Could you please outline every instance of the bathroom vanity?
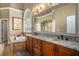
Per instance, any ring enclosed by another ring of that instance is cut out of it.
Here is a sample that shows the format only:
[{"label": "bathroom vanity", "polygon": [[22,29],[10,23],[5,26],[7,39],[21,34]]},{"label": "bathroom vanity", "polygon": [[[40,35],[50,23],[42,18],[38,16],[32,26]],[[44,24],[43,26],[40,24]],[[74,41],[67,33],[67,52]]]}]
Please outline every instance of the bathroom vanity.
[{"label": "bathroom vanity", "polygon": [[69,41],[65,41],[57,39],[58,38],[49,37],[45,36],[47,37],[42,36],[34,35],[29,34],[29,35],[26,34],[28,38],[26,41],[27,45],[25,46],[27,47],[26,50],[30,52],[29,53],[32,55],[39,56],[79,56],[79,42]]}]

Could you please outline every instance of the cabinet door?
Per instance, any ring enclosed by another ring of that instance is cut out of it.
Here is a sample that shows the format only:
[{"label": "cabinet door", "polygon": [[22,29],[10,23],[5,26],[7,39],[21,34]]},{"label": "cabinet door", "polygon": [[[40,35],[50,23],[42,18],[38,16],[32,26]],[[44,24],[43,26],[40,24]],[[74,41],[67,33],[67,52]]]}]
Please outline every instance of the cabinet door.
[{"label": "cabinet door", "polygon": [[29,37],[29,51],[32,55],[32,37]]},{"label": "cabinet door", "polygon": [[26,46],[27,46],[26,50],[31,54],[32,54],[32,37],[28,37],[28,38],[26,42]]},{"label": "cabinet door", "polygon": [[26,50],[29,51],[29,36],[26,41]]},{"label": "cabinet door", "polygon": [[58,51],[58,55],[61,56],[76,56],[76,52],[74,50],[67,48],[61,46],[57,46]]},{"label": "cabinet door", "polygon": [[33,38],[33,55],[40,56],[41,56],[41,40],[39,39]]},{"label": "cabinet door", "polygon": [[33,38],[33,47],[38,48],[40,51],[41,49],[41,40],[39,39]]},{"label": "cabinet door", "polygon": [[42,55],[47,56],[53,56],[51,55],[55,56],[55,45],[44,41],[42,41]]},{"label": "cabinet door", "polygon": [[33,55],[36,56],[41,56],[41,50],[40,50],[37,48],[33,48]]},{"label": "cabinet door", "polygon": [[76,55],[79,56],[79,51],[76,51]]}]

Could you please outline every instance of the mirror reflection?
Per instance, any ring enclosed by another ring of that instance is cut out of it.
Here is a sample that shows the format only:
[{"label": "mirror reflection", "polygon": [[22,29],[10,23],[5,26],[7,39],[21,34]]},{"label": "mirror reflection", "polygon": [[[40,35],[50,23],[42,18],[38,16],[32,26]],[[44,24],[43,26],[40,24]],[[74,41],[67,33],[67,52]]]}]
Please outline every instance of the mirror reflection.
[{"label": "mirror reflection", "polygon": [[[34,17],[35,19],[34,20],[35,22],[34,23],[35,27],[34,28],[35,30],[33,31],[38,32],[59,32],[72,33],[76,33],[76,4],[67,4],[65,5],[64,5],[60,7],[53,9],[52,10],[52,11],[43,15],[39,16],[39,15]],[[46,12],[46,11],[45,10],[45,12]],[[41,12],[41,14],[42,14],[42,13]]]}]

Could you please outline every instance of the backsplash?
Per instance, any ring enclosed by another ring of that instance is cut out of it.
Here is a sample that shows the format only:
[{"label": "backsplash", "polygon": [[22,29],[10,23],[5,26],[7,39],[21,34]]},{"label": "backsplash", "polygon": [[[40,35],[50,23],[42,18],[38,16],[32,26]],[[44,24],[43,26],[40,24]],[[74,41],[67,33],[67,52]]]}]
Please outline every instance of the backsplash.
[{"label": "backsplash", "polygon": [[[37,35],[45,36],[52,37],[56,37],[60,39],[60,40],[73,41],[79,42],[79,35],[78,34],[74,34],[64,33],[60,33],[48,32],[35,32],[32,34]],[[63,40],[62,38],[63,36]]]},{"label": "backsplash", "polygon": [[79,42],[79,37],[77,36],[70,36],[66,35],[68,36],[64,35],[63,34],[64,38],[63,40],[70,41],[74,41]]}]

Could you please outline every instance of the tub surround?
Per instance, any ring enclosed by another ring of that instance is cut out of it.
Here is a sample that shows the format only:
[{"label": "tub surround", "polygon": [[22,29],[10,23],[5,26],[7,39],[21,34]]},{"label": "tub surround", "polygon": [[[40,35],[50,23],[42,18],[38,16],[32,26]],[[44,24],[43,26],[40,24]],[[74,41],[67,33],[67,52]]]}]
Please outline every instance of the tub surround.
[{"label": "tub surround", "polygon": [[14,43],[26,41],[26,37],[21,35],[22,36],[12,36],[10,37],[10,41],[8,41],[9,44]]},{"label": "tub surround", "polygon": [[[75,36],[69,36],[69,37],[68,40],[66,40],[58,39],[57,36],[49,35],[44,34],[46,35],[42,34],[44,35],[40,34],[42,35],[37,34],[39,35],[31,34],[26,34],[26,36],[32,37],[45,41],[56,44],[66,47],[72,49],[79,51],[79,41],[76,41],[74,37]],[[70,39],[70,37],[72,38],[74,39]],[[68,36],[64,36],[67,37],[68,37]],[[79,39],[79,38],[78,37],[78,39]]]},{"label": "tub surround", "polygon": [[7,52],[11,54],[8,55],[14,56],[12,55],[16,55],[16,53],[23,50],[24,52],[25,46],[26,42],[25,44],[26,40],[26,37],[22,35],[19,35],[15,36],[17,35],[12,35],[11,37],[10,35],[10,40],[8,42],[9,47],[10,51]]}]

